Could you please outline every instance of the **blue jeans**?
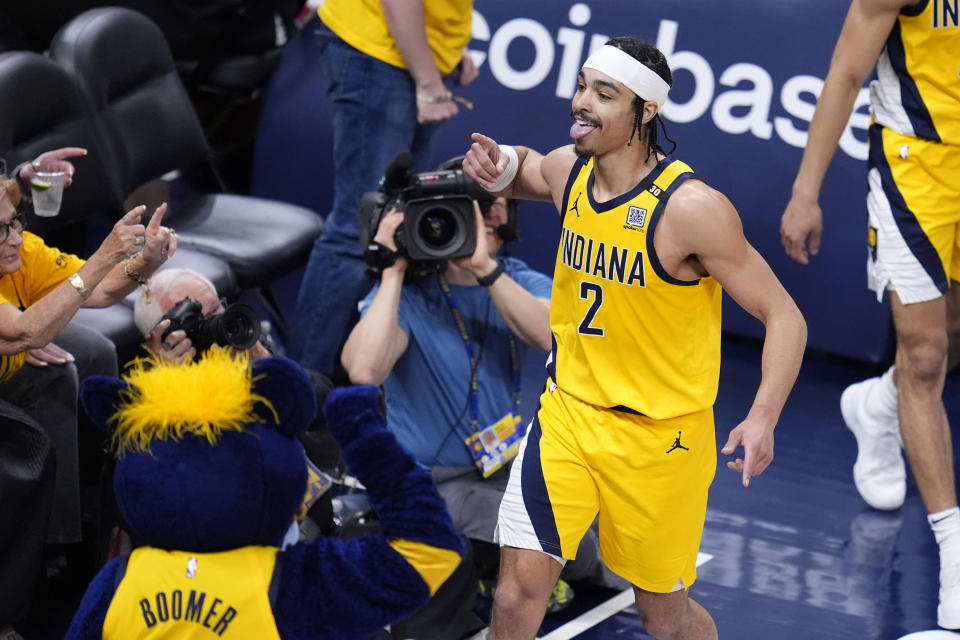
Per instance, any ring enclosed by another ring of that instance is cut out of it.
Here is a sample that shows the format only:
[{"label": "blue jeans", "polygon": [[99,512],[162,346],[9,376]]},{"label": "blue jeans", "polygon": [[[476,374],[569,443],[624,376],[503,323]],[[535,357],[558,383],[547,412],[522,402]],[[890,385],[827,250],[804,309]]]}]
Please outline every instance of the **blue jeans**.
[{"label": "blue jeans", "polygon": [[439,124],[418,125],[415,84],[407,71],[379,61],[347,45],[328,29],[319,18],[315,18],[298,36],[312,38],[327,94],[332,104],[334,143],[334,202],[321,235],[314,244],[301,285],[288,353],[302,365],[334,378],[339,364],[339,355],[348,334],[359,317],[358,304],[374,284],[364,273],[363,251],[358,238],[358,205],[363,192],[376,191],[387,164],[399,151],[411,151],[417,171],[431,166],[431,142]]}]

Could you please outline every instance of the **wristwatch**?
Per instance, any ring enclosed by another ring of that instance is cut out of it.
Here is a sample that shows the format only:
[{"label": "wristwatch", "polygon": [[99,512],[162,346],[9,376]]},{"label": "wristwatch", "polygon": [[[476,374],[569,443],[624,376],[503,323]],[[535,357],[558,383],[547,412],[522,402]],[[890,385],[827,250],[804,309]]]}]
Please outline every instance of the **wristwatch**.
[{"label": "wristwatch", "polygon": [[83,301],[87,301],[93,292],[93,289],[88,287],[87,286],[82,278],[77,272],[68,277],[69,284],[75,288]]},{"label": "wristwatch", "polygon": [[502,263],[498,262],[497,267],[492,272],[487,275],[477,278],[477,281],[480,286],[487,287],[491,286],[505,271]]}]

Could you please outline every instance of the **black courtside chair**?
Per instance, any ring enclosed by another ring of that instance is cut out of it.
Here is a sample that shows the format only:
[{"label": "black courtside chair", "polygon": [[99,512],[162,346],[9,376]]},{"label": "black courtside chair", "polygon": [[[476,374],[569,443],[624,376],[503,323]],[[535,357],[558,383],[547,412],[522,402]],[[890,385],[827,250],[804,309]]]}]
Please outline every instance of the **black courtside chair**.
[{"label": "black courtside chair", "polygon": [[[60,214],[51,218],[36,217],[29,206],[24,207],[28,229],[44,238],[48,245],[86,257],[98,246],[123,211],[115,165],[95,131],[85,105],[75,83],[63,68],[40,54],[19,51],[0,54],[0,156],[6,159],[9,170],[51,149],[68,146],[86,147],[89,155],[70,159],[76,168],[75,179],[64,194]],[[134,324],[132,307],[137,291],[122,303],[106,309],[80,309],[75,321],[97,329],[115,343],[123,364],[125,357],[134,353],[143,339]],[[222,296],[235,299],[240,293],[233,271],[225,262],[214,256],[187,248],[179,250],[163,267],[192,268],[212,281]]]},{"label": "black courtside chair", "polygon": [[124,197],[145,183],[176,173],[198,192],[174,206],[165,222],[176,228],[182,245],[220,257],[230,265],[242,290],[255,292],[273,317],[282,340],[286,338],[286,321],[269,287],[274,281],[305,264],[314,241],[322,229],[323,219],[310,209],[286,203],[226,193],[199,120],[179,77],[170,49],[160,29],[147,17],[135,11],[117,7],[101,7],[82,13],[62,28],[51,42],[50,56],[74,77],[117,164],[119,188]]}]

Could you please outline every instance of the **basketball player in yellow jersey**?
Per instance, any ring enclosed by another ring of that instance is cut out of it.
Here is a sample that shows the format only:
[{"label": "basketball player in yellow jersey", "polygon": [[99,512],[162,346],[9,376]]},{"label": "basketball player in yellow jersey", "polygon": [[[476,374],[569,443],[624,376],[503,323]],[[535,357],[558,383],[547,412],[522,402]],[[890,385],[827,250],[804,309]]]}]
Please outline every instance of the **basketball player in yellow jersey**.
[{"label": "basketball player in yellow jersey", "polygon": [[960,198],[960,20],[956,0],[852,0],[809,131],[809,137],[790,200],[781,220],[781,235],[786,252],[803,265],[818,253],[823,224],[818,198],[823,179],[862,84],[876,64],[877,78],[870,86],[872,123],[869,134],[868,181],[868,282],[879,298],[888,290],[897,338],[895,364],[884,375],[851,385],[841,395],[841,412],[859,444],[853,479],[864,500],[876,509],[893,510],[903,505],[906,489],[906,472],[901,451],[902,442],[940,550],[939,626],[960,630],[960,514],[955,487],[951,435],[942,397],[946,372],[960,361]]},{"label": "basketball player in yellow jersey", "polygon": [[748,416],[731,431],[722,453],[731,454],[742,445],[745,454],[726,465],[741,474],[744,487],[773,459],[773,431],[800,366],[807,331],[802,316],[766,263],[745,239],[737,212],[725,197],[696,178],[688,165],[668,159],[657,141],[658,113],[673,80],[662,52],[632,36],[613,39],[590,55],[582,68],[572,106],[574,144],[556,149],[544,156],[528,148],[502,146],[477,133],[463,168],[488,190],[513,197],[554,201],[563,220],[550,309],[554,344],[547,387],[515,463],[501,507],[497,535],[503,548],[489,640],[532,640],[536,635],[548,597],[565,560],[573,557],[580,537],[598,514],[601,552],[608,567],[633,583],[637,608],[648,633],[659,639],[716,639],[717,629],[706,610],[689,597],[704,520],[708,488],[714,476],[717,458],[712,409],[717,390],[720,356],[720,287],[766,326],[761,382]]}]

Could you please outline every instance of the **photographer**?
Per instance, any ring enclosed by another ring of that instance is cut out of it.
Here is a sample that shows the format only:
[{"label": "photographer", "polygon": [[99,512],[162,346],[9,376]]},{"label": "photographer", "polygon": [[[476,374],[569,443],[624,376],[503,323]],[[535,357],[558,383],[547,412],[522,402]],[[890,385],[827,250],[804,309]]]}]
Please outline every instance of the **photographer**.
[{"label": "photographer", "polygon": [[[171,268],[157,272],[136,300],[134,313],[136,326],[144,335],[147,348],[157,357],[172,362],[181,363],[194,359],[197,354],[197,347],[182,327],[167,333],[172,321],[165,317],[189,298],[200,304],[199,312],[207,322],[227,311],[213,283],[199,273],[188,269]],[[340,465],[340,448],[328,432],[322,411],[318,412],[312,424],[300,437],[309,458],[317,467],[326,472],[335,473]],[[308,515],[321,533],[328,533],[332,528],[332,508],[329,493],[312,505]],[[305,369],[317,395],[318,407],[322,405],[333,385],[326,376],[310,369]],[[259,320],[254,317],[251,324],[242,316],[234,328],[234,346],[241,341],[249,341],[254,334],[259,336]],[[251,361],[271,356],[271,351],[257,338],[251,347],[246,349]],[[187,319],[187,326],[191,326],[192,320]]]},{"label": "photographer", "polygon": [[[213,284],[199,273],[186,269],[168,269],[159,272],[150,279],[147,291],[142,292],[135,304],[135,322],[139,330],[144,334],[146,345],[153,354],[168,361],[181,363],[196,358],[197,347],[183,328],[175,327],[175,331],[167,332],[171,325],[171,319],[163,317],[188,297],[200,304],[200,314],[205,318],[224,314],[225,308]],[[258,338],[247,350],[251,360],[271,356],[270,352]],[[255,327],[251,325],[250,332],[259,335],[259,322]]]}]

